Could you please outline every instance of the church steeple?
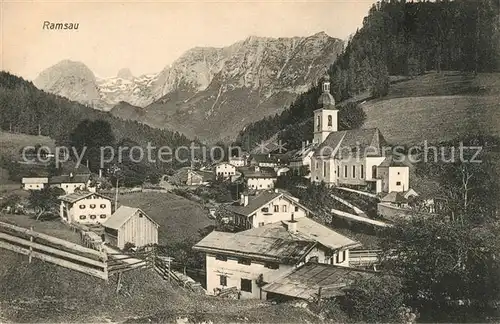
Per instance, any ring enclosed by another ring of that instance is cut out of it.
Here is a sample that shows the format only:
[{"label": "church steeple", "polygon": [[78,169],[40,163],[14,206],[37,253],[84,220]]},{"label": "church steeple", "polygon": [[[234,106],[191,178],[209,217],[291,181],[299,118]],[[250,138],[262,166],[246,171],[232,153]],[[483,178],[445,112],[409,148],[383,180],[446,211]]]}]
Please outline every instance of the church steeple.
[{"label": "church steeple", "polygon": [[327,73],[323,79],[322,86],[322,93],[318,100],[319,109],[314,111],[314,135],[313,140],[316,144],[320,144],[327,138],[330,133],[337,131],[338,127],[338,111],[335,107],[335,101],[333,97],[330,92],[330,81]]},{"label": "church steeple", "polygon": [[335,101],[333,97],[330,92],[330,81],[329,76],[327,73],[323,79],[322,86],[322,93],[319,98],[318,101],[319,107],[323,109],[329,109],[331,110],[336,109],[335,106]]}]

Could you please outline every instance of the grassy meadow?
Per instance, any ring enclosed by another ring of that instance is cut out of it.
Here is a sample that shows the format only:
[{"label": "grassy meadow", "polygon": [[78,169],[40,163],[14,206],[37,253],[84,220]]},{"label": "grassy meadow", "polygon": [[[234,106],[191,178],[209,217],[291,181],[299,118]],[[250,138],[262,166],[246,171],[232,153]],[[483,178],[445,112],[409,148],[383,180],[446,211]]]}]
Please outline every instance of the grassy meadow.
[{"label": "grassy meadow", "polygon": [[480,131],[486,134],[500,136],[500,73],[479,74],[475,76],[451,72],[445,72],[441,74],[432,73],[391,84],[389,95],[381,99],[364,102],[362,106],[367,116],[364,128],[379,127],[387,141],[393,144],[411,144],[420,143],[424,141],[433,142],[453,139],[458,136],[474,134]]},{"label": "grassy meadow", "polygon": [[119,205],[124,205],[140,208],[155,220],[160,225],[159,234],[159,244],[171,243],[173,241],[182,241],[186,238],[198,238],[198,230],[215,223],[208,218],[208,211],[204,210],[200,204],[179,196],[169,193],[159,193],[149,192],[147,193],[137,193],[120,195],[118,199]]}]

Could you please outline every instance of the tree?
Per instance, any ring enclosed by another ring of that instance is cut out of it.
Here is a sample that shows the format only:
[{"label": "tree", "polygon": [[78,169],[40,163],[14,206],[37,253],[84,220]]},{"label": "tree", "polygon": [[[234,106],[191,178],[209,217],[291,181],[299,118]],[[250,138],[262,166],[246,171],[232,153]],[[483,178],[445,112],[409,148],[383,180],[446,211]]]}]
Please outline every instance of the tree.
[{"label": "tree", "polygon": [[33,208],[38,209],[38,216],[42,215],[46,211],[50,211],[48,210],[55,209],[58,205],[59,201],[58,197],[65,194],[63,189],[55,187],[56,188],[50,187],[40,190],[34,190],[30,191],[30,195],[28,198],[29,205]]},{"label": "tree", "polygon": [[[71,147],[75,149],[79,156],[84,155],[84,159],[88,161],[90,170],[97,173],[101,164],[101,148],[106,147],[114,147],[114,136],[110,125],[107,121],[99,120],[92,121],[90,120],[82,120],[69,136],[69,143]],[[103,152],[109,152],[107,150]]]},{"label": "tree", "polygon": [[346,290],[345,295],[340,304],[341,309],[345,311],[352,320],[372,323],[377,322],[398,322],[402,319],[401,312],[404,307],[404,297],[402,291],[402,284],[397,277],[385,276],[375,276],[371,278],[361,279],[357,280]]},{"label": "tree", "polygon": [[398,221],[393,228],[388,229],[382,243],[384,254],[382,265],[387,272],[401,278],[407,305],[418,309],[427,321],[443,320],[452,322],[467,320],[481,321],[492,312],[491,304],[500,297],[500,280],[497,275],[500,271],[499,257],[500,245],[499,236],[500,232],[497,225],[482,225],[478,226],[429,217],[415,215],[411,219]]}]

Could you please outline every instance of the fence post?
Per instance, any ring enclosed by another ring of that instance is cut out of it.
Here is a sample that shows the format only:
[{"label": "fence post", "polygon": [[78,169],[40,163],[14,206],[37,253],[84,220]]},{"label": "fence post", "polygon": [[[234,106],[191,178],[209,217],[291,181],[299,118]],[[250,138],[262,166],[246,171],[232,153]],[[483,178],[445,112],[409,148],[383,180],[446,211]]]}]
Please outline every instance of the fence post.
[{"label": "fence post", "polygon": [[[32,256],[33,248],[31,244],[30,244],[29,251],[29,263],[33,262],[32,261]],[[30,230],[30,243],[32,243],[33,243],[33,238],[32,234],[33,228],[31,225]]]},{"label": "fence post", "polygon": [[103,265],[103,270],[105,277],[106,284],[107,283],[109,283],[108,263],[108,256],[106,250],[105,250],[103,245],[101,245],[101,249]]}]

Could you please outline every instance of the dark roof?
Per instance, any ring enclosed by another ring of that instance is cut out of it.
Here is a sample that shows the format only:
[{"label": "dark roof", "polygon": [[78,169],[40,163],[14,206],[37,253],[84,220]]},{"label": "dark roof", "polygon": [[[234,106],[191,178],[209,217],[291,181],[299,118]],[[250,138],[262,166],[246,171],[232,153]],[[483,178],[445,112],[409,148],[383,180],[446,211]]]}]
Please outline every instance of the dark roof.
[{"label": "dark roof", "polygon": [[359,246],[359,243],[348,238],[338,233],[327,227],[322,225],[307,217],[301,217],[296,219],[297,227],[297,233],[292,233],[287,230],[286,222],[280,222],[268,224],[263,226],[236,233],[219,232],[215,231],[211,233],[194,246],[196,250],[240,256],[244,256],[277,261],[287,263],[291,261],[296,262],[302,260],[315,246],[319,244],[333,250],[345,247],[352,247]]},{"label": "dark roof", "polygon": [[[168,179],[173,183],[180,183],[184,184],[187,182],[188,178],[188,173],[192,169],[189,167],[183,167],[176,171],[174,175],[173,175]],[[193,171],[195,170],[191,171],[193,173],[194,177],[198,177],[202,182],[205,182],[210,180],[214,178],[214,173],[210,172],[197,170]]]},{"label": "dark roof", "polygon": [[358,129],[343,131],[339,131],[330,133],[323,143],[315,150],[314,156],[330,157],[334,153],[336,158],[345,158],[348,156],[361,157],[370,156],[381,156],[383,148],[387,143],[378,129],[379,128],[373,128],[369,129]]},{"label": "dark roof", "polygon": [[70,173],[77,174],[89,174],[91,173],[88,167],[82,164],[78,164],[72,161],[68,161],[61,164],[60,169],[61,174],[65,175],[69,175]]},{"label": "dark roof", "polygon": [[251,156],[251,160],[253,160],[258,163],[277,163],[277,159],[278,159],[276,156],[267,154],[252,154]]},{"label": "dark roof", "polygon": [[321,108],[331,110],[336,110],[335,105],[335,101],[331,93],[327,92],[323,92],[318,99],[318,103],[320,107]]},{"label": "dark roof", "polygon": [[393,191],[389,193],[381,199],[381,202],[400,203],[405,203],[408,201],[403,195],[403,193]]},{"label": "dark roof", "polygon": [[264,205],[270,202],[283,194],[279,193],[266,191],[262,191],[264,192],[259,193],[254,196],[248,196],[248,203],[246,206],[236,205],[230,205],[226,206],[227,209],[238,214],[247,216],[251,214]]},{"label": "dark roof", "polygon": [[54,176],[49,178],[49,184],[71,183],[84,183],[86,184],[90,179],[90,174],[75,174],[71,177],[70,175],[64,175]]},{"label": "dark roof", "polygon": [[264,291],[308,300],[316,297],[321,286],[321,296],[325,298],[329,298],[337,296],[341,296],[344,294],[343,290],[358,279],[374,277],[377,273],[369,271],[347,267],[317,263],[307,263],[295,269],[283,276],[269,283],[262,287]]},{"label": "dark roof", "polygon": [[250,167],[241,167],[237,169],[244,177],[249,178],[275,178],[278,176],[273,168],[265,167],[258,167],[252,166]]}]

